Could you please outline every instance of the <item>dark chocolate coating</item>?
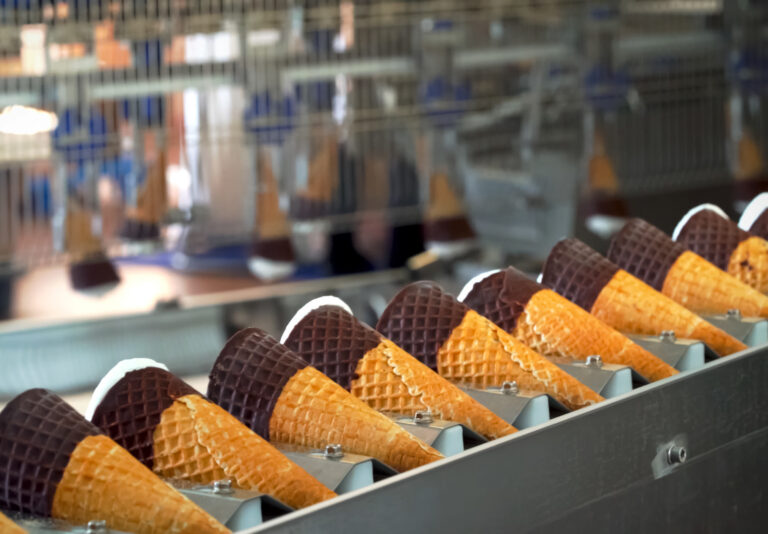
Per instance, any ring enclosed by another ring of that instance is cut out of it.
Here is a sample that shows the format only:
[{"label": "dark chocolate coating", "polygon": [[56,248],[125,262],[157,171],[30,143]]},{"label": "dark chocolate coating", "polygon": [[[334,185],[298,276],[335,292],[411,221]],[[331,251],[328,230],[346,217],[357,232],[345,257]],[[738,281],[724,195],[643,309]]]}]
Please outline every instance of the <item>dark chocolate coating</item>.
[{"label": "dark chocolate coating", "polygon": [[112,262],[102,254],[98,255],[70,265],[69,270],[70,281],[73,288],[77,290],[82,290],[119,282],[120,278]]},{"label": "dark chocolate coating", "polygon": [[291,377],[309,365],[303,359],[271,336],[258,328],[246,328],[236,333],[229,339],[216,360],[209,376],[208,397],[262,437],[269,440],[269,423],[277,401],[285,385]]},{"label": "dark chocolate coating", "polygon": [[687,249],[682,245],[674,241],[661,230],[642,219],[634,218],[627,222],[621,230],[613,237],[607,255],[608,259],[620,267],[643,281],[658,291],[662,290],[663,285],[670,268]]},{"label": "dark chocolate coating", "polygon": [[600,293],[620,268],[576,238],[567,238],[557,243],[550,253],[543,267],[542,274],[542,283],[589,312]]},{"label": "dark chocolate coating", "polygon": [[154,432],[161,419],[162,414],[178,398],[192,394],[201,395],[196,390],[171,373],[160,368],[148,367],[128,373],[108,391],[95,411],[92,421],[110,437],[145,465],[151,469],[154,461]]},{"label": "dark chocolate coating", "polygon": [[370,350],[378,346],[382,339],[380,334],[370,327],[357,320],[354,316],[338,306],[326,305],[318,308],[307,314],[294,328],[285,342],[286,346],[298,354],[311,365],[322,372],[347,390],[351,389],[351,382],[357,378],[356,370],[359,360]]},{"label": "dark chocolate coating", "polygon": [[439,350],[471,309],[443,290],[437,283],[426,281],[420,281],[409,284],[393,297],[378,321],[376,329],[385,336],[432,369],[437,371],[437,355]]},{"label": "dark chocolate coating", "polygon": [[513,267],[508,268],[487,277],[475,284],[473,288],[464,300],[465,304],[487,318],[506,331],[510,333],[515,329],[518,318],[533,295],[545,288],[541,285],[530,279],[523,273]]},{"label": "dark chocolate coating", "polygon": [[723,270],[727,270],[731,255],[741,242],[753,236],[749,233],[740,229],[736,223],[719,215],[711,210],[702,210],[690,218],[679,234],[676,241],[714,264]]},{"label": "dark chocolate coating", "polygon": [[31,389],[15,397],[0,413],[0,509],[11,512],[18,512],[40,516],[50,516],[55,493],[72,453],[79,443],[87,437],[101,434],[98,428],[89,422],[57,395],[43,389]]},{"label": "dark chocolate coating", "polygon": [[131,218],[126,218],[120,231],[120,236],[126,239],[135,241],[154,240],[158,239],[160,236],[160,227],[158,223],[154,222],[143,221]]},{"label": "dark chocolate coating", "polygon": [[469,222],[466,216],[460,215],[453,217],[426,221],[424,225],[425,237],[426,241],[443,242],[448,242],[475,238],[476,235]]},{"label": "dark chocolate coating", "polygon": [[768,209],[764,210],[760,216],[754,221],[749,230],[750,233],[758,236],[764,239],[768,239]]},{"label": "dark chocolate coating", "polygon": [[293,262],[295,258],[291,240],[287,237],[283,237],[274,239],[258,240],[253,244],[253,255],[275,261],[289,262]]}]

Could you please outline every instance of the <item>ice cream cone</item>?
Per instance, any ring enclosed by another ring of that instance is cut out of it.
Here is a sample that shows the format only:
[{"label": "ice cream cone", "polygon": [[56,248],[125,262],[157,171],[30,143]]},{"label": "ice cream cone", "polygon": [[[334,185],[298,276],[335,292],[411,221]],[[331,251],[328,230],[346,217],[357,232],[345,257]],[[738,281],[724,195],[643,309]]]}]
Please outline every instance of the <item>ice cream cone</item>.
[{"label": "ice cream cone", "polygon": [[499,386],[506,381],[516,381],[522,389],[548,393],[570,409],[576,409],[602,401],[602,397],[487,319],[483,317],[445,292],[436,284],[429,282],[416,282],[405,287],[391,300],[377,324],[377,330],[447,379],[480,387]]},{"label": "ice cream cone", "polygon": [[23,529],[11,520],[0,511],[0,533],[5,534],[23,534],[27,531]]},{"label": "ice cream cone", "polygon": [[387,417],[377,412],[307,363],[302,358],[261,330],[250,327],[237,333],[229,340],[219,356],[211,372],[208,393],[211,398],[253,430],[273,441],[315,448],[337,443],[348,452],[374,457],[400,471],[404,471],[442,458],[441,454],[405,431]]},{"label": "ice cream cone", "polygon": [[768,293],[768,241],[744,231],[716,206],[709,204],[704,204],[689,211],[678,224],[673,235],[673,239],[748,285],[763,293]]},{"label": "ice cream cone", "polygon": [[607,363],[627,365],[649,380],[654,381],[677,374],[676,370],[620,333],[563,297],[528,278],[516,269],[510,267],[502,271],[493,272],[469,282],[458,299],[539,353],[545,356],[566,357],[584,360],[590,355],[598,355]]},{"label": "ice cream cone", "polygon": [[764,239],[768,239],[768,193],[762,193],[758,195],[748,204],[741,217],[738,224],[741,229]]},{"label": "ice cream cone", "polygon": [[309,163],[306,185],[297,189],[291,201],[291,212],[294,218],[300,220],[312,219],[326,215],[330,207],[334,190],[338,187],[339,177],[339,146],[336,136],[326,131],[316,131],[311,133],[321,143]]},{"label": "ice cream cone", "polygon": [[65,224],[65,242],[72,259],[69,269],[70,280],[74,289],[85,290],[100,286],[109,286],[117,283],[121,280],[114,266],[104,253],[99,238],[94,234],[92,226],[92,216],[87,210],[79,206],[77,202],[70,200]]},{"label": "ice cream cone", "polygon": [[93,421],[143,463],[160,476],[208,484],[221,479],[230,479],[235,487],[256,490],[271,495],[291,507],[300,508],[334,497],[333,493],[269,444],[222,409],[203,398],[198,392],[151,360],[124,360],[106,375],[93,397],[89,409]]},{"label": "ice cream cone", "polygon": [[159,150],[157,159],[148,170],[147,177],[138,194],[135,206],[127,209],[124,223],[120,233],[125,238],[133,240],[150,240],[160,238],[160,223],[167,207],[166,160],[166,154],[164,150]]},{"label": "ice cream cone", "polygon": [[759,317],[768,317],[768,297],[732,276],[673,240],[656,227],[640,219],[631,219],[613,239],[607,257],[620,267],[680,304],[697,313],[707,314],[725,313],[731,309],[739,309],[744,316]]},{"label": "ice cream cone", "polygon": [[552,249],[542,271],[542,283],[591,313],[604,322],[622,332],[645,335],[660,335],[662,331],[673,330],[678,337],[697,339],[706,343],[721,356],[745,349],[745,345],[728,334],[708,323],[695,314],[620,268],[580,241],[571,238],[562,240]]},{"label": "ice cream cone", "polygon": [[464,206],[455,191],[446,174],[438,172],[432,175],[430,179],[430,195],[425,224],[425,237],[427,249],[432,251],[441,257],[449,258],[471,249],[476,236],[468,220]]},{"label": "ice cream cone", "polygon": [[34,389],[17,396],[0,414],[0,507],[6,510],[66,520],[75,524],[84,524],[91,520],[104,520],[111,529],[141,533],[227,533],[227,529],[186,498],[170,487],[57,396],[45,390]]},{"label": "ice cream cone", "polygon": [[309,363],[373,408],[380,411],[412,416],[418,411],[428,410],[437,417],[461,423],[489,439],[493,439],[516,432],[514,428],[466,394],[370,327],[357,320],[343,302],[333,297],[322,297],[310,302],[298,312],[285,332],[281,341]]}]

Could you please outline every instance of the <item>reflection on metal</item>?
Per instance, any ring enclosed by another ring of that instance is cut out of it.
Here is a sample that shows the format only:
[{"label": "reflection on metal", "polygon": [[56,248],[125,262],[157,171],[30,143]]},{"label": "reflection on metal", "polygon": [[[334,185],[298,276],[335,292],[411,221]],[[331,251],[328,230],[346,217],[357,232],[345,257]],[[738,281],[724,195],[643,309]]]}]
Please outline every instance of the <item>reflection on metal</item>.
[{"label": "reflection on metal", "polygon": [[[768,407],[768,348],[762,347],[708,363],[704,368],[670,377],[623,396],[569,414],[533,429],[502,438],[455,456],[401,475],[349,496],[293,513],[251,532],[267,533],[332,531],[341,534],[363,532],[508,532],[510,516],[515,518],[515,531],[563,532],[612,531],[619,523],[636,532],[660,531],[683,532],[760,531],[765,522],[765,502],[759,497],[765,486],[765,473],[768,468]],[[675,472],[657,478],[650,464],[657,455]],[[688,456],[696,461],[679,462]]]},{"label": "reflection on metal", "polygon": [[340,494],[356,490],[372,484],[376,481],[395,475],[396,471],[377,460],[369,457],[342,452],[341,456],[332,456],[326,455],[326,450],[316,451],[299,450],[293,446],[278,444],[278,448],[288,457],[327,487]]},{"label": "reflection on metal", "polygon": [[680,371],[686,371],[701,368],[705,362],[705,345],[699,341],[687,339],[677,339],[675,336],[663,335],[659,337],[653,336],[636,336],[630,335],[632,340],[676,369]]},{"label": "reflection on metal", "polygon": [[752,317],[743,317],[740,314],[730,313],[737,310],[730,310],[728,314],[724,315],[714,315],[704,316],[704,319],[738,339],[750,346],[756,346],[764,344],[768,341],[768,323],[765,319]]},{"label": "reflection on metal", "polygon": [[573,361],[566,363],[559,361],[555,362],[559,367],[599,394],[606,398],[610,398],[627,393],[632,390],[632,370],[627,366],[602,363],[600,358],[598,366],[595,361],[588,358],[587,362]]},{"label": "reflection on metal", "polygon": [[463,388],[470,396],[509,423],[519,429],[527,428],[541,424],[550,419],[550,405],[548,396],[529,392],[518,392],[511,395],[501,388],[483,390],[471,388]]},{"label": "reflection on metal", "polygon": [[50,518],[26,517],[24,515],[12,514],[6,514],[18,525],[24,529],[29,534],[49,534],[58,533],[81,534],[124,534],[124,532],[106,528],[106,523],[102,520],[94,520],[90,521],[85,525],[73,525],[61,520]]},{"label": "reflection on metal", "polygon": [[659,478],[668,474],[686,462],[689,456],[689,452],[687,439],[685,435],[681,434],[674,437],[671,441],[660,444],[657,448],[656,455],[651,462],[654,478]]},{"label": "reflection on metal", "polygon": [[270,496],[254,491],[236,489],[232,488],[230,480],[222,481],[217,481],[210,485],[201,485],[179,480],[170,480],[171,485],[221,523],[231,530],[236,531],[254,527],[259,525],[268,520],[289,513],[291,509]]},{"label": "reflection on metal", "polygon": [[413,418],[398,416],[391,416],[394,421],[411,434],[420,439],[446,456],[452,456],[461,452],[473,445],[477,445],[486,441],[483,437],[460,424],[433,418],[430,412],[417,412]]}]

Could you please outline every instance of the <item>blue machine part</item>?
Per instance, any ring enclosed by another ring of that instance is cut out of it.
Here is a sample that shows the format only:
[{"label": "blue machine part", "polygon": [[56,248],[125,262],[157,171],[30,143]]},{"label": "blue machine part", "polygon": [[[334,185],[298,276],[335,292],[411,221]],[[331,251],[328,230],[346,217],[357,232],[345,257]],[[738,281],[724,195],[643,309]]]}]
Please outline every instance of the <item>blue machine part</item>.
[{"label": "blue machine part", "polygon": [[599,65],[592,68],[587,74],[584,81],[585,95],[588,102],[594,109],[602,111],[609,111],[614,110],[626,104],[627,100],[627,96],[631,87],[631,82],[629,74],[623,70],[612,70],[603,65]]},{"label": "blue machine part", "polygon": [[732,81],[742,92],[749,93],[764,93],[768,87],[768,52],[760,48],[747,48],[732,54],[729,69],[729,76]]},{"label": "blue machine part", "polygon": [[160,95],[158,96],[147,96],[134,99],[128,99],[121,101],[121,114],[124,119],[136,121],[136,125],[141,128],[156,127],[163,126],[165,119],[166,105],[164,96]]},{"label": "blue machine part", "polygon": [[471,87],[468,82],[452,84],[441,77],[431,79],[422,90],[422,101],[424,106],[425,114],[433,125],[437,127],[449,127],[454,125],[466,111],[472,95]]},{"label": "blue machine part", "polygon": [[79,163],[99,159],[107,145],[107,124],[105,119],[96,109],[92,108],[87,118],[81,109],[69,108],[58,116],[59,124],[52,134],[53,140],[53,149],[63,154],[65,161]]},{"label": "blue machine part", "polygon": [[293,97],[287,96],[280,99],[275,99],[266,91],[252,96],[250,106],[244,111],[244,122],[246,130],[256,135],[259,142],[269,144],[281,144],[295,126],[296,105]]}]

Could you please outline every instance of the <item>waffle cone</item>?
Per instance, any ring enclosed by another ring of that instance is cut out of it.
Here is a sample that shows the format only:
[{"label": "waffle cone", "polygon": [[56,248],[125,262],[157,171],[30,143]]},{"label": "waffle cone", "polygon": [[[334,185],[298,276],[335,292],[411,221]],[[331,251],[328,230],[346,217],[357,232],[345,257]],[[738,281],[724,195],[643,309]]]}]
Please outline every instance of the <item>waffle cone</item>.
[{"label": "waffle cone", "polygon": [[103,519],[111,529],[140,533],[225,533],[229,531],[193,503],[166,484],[107,436],[99,435],[87,437],[81,441],[70,456],[70,460],[59,483],[53,500],[52,516],[82,525],[92,519]]},{"label": "waffle cone", "polygon": [[739,309],[744,316],[753,317],[768,317],[768,297],[738,279],[719,269],[714,265],[692,252],[686,250],[677,260],[670,269],[664,282],[662,293],[687,308],[697,313],[724,313],[731,309]]},{"label": "waffle cone", "polygon": [[0,512],[0,533],[5,534],[23,534],[27,532]]},{"label": "waffle cone", "polygon": [[146,223],[158,224],[162,219],[166,209],[167,203],[167,188],[165,172],[167,167],[166,162],[166,152],[161,150],[148,172],[147,177],[137,196],[136,206],[128,209],[126,214],[129,218]]},{"label": "waffle cone", "polygon": [[196,395],[186,395],[178,399],[163,412],[160,423],[154,431],[154,471],[163,477],[184,479],[208,485],[217,480],[230,479],[235,487],[267,493],[293,508],[302,508],[334,497],[335,493],[328,489],[282,454],[265,440],[250,430],[221,408]]},{"label": "waffle cone", "polygon": [[584,359],[591,355],[599,355],[607,363],[630,366],[651,382],[677,374],[677,370],[584,310],[551,290],[543,289],[533,295],[518,318],[516,325],[511,334],[540,354],[547,356],[559,356]]},{"label": "waffle cone", "polygon": [[427,212],[427,220],[433,220],[451,218],[465,215],[465,210],[463,205],[445,173],[437,172],[432,175],[430,181],[430,195],[429,204]]},{"label": "waffle cone", "polygon": [[726,355],[745,349],[745,345],[723,331],[706,322],[695,314],[623,270],[619,270],[600,292],[590,310],[593,315],[618,330],[635,334],[658,335],[665,330],[673,330],[678,337],[698,339],[707,344],[720,355]]},{"label": "waffle cone", "polygon": [[727,272],[751,287],[763,293],[768,293],[768,241],[758,237],[754,236],[741,241],[732,253],[727,268]]},{"label": "waffle cone", "polygon": [[440,418],[460,423],[488,438],[493,439],[514,433],[516,429],[452,384],[407,353],[388,339],[382,338],[381,343],[369,351],[360,359],[355,372],[357,377],[351,382],[351,391],[354,396],[363,400],[376,410],[407,415],[414,415],[416,411],[426,409]]},{"label": "waffle cone", "polygon": [[375,411],[362,401],[349,394],[346,390],[312,367],[307,367],[295,373],[285,385],[275,406],[270,421],[269,433],[273,440],[313,448],[321,448],[331,443],[340,443],[347,451],[376,458],[402,472],[444,458],[441,454],[418,439],[412,436],[387,417]]},{"label": "waffle cone", "polygon": [[68,207],[65,225],[65,240],[68,251],[76,258],[81,258],[96,254],[101,251],[101,243],[98,237],[94,235],[92,228],[91,213],[81,207],[75,201],[70,201]]},{"label": "waffle cone", "polygon": [[498,386],[505,381],[516,381],[522,389],[548,393],[569,409],[575,410],[604,400],[601,396],[474,311],[468,310],[461,322],[441,346],[437,354],[437,364],[439,373],[449,379],[482,387]]},{"label": "waffle cone", "polygon": [[271,160],[268,153],[259,159],[260,190],[257,195],[257,231],[260,238],[264,240],[288,237],[290,233],[290,226],[286,215],[279,207],[279,194],[277,181],[273,171]]}]

